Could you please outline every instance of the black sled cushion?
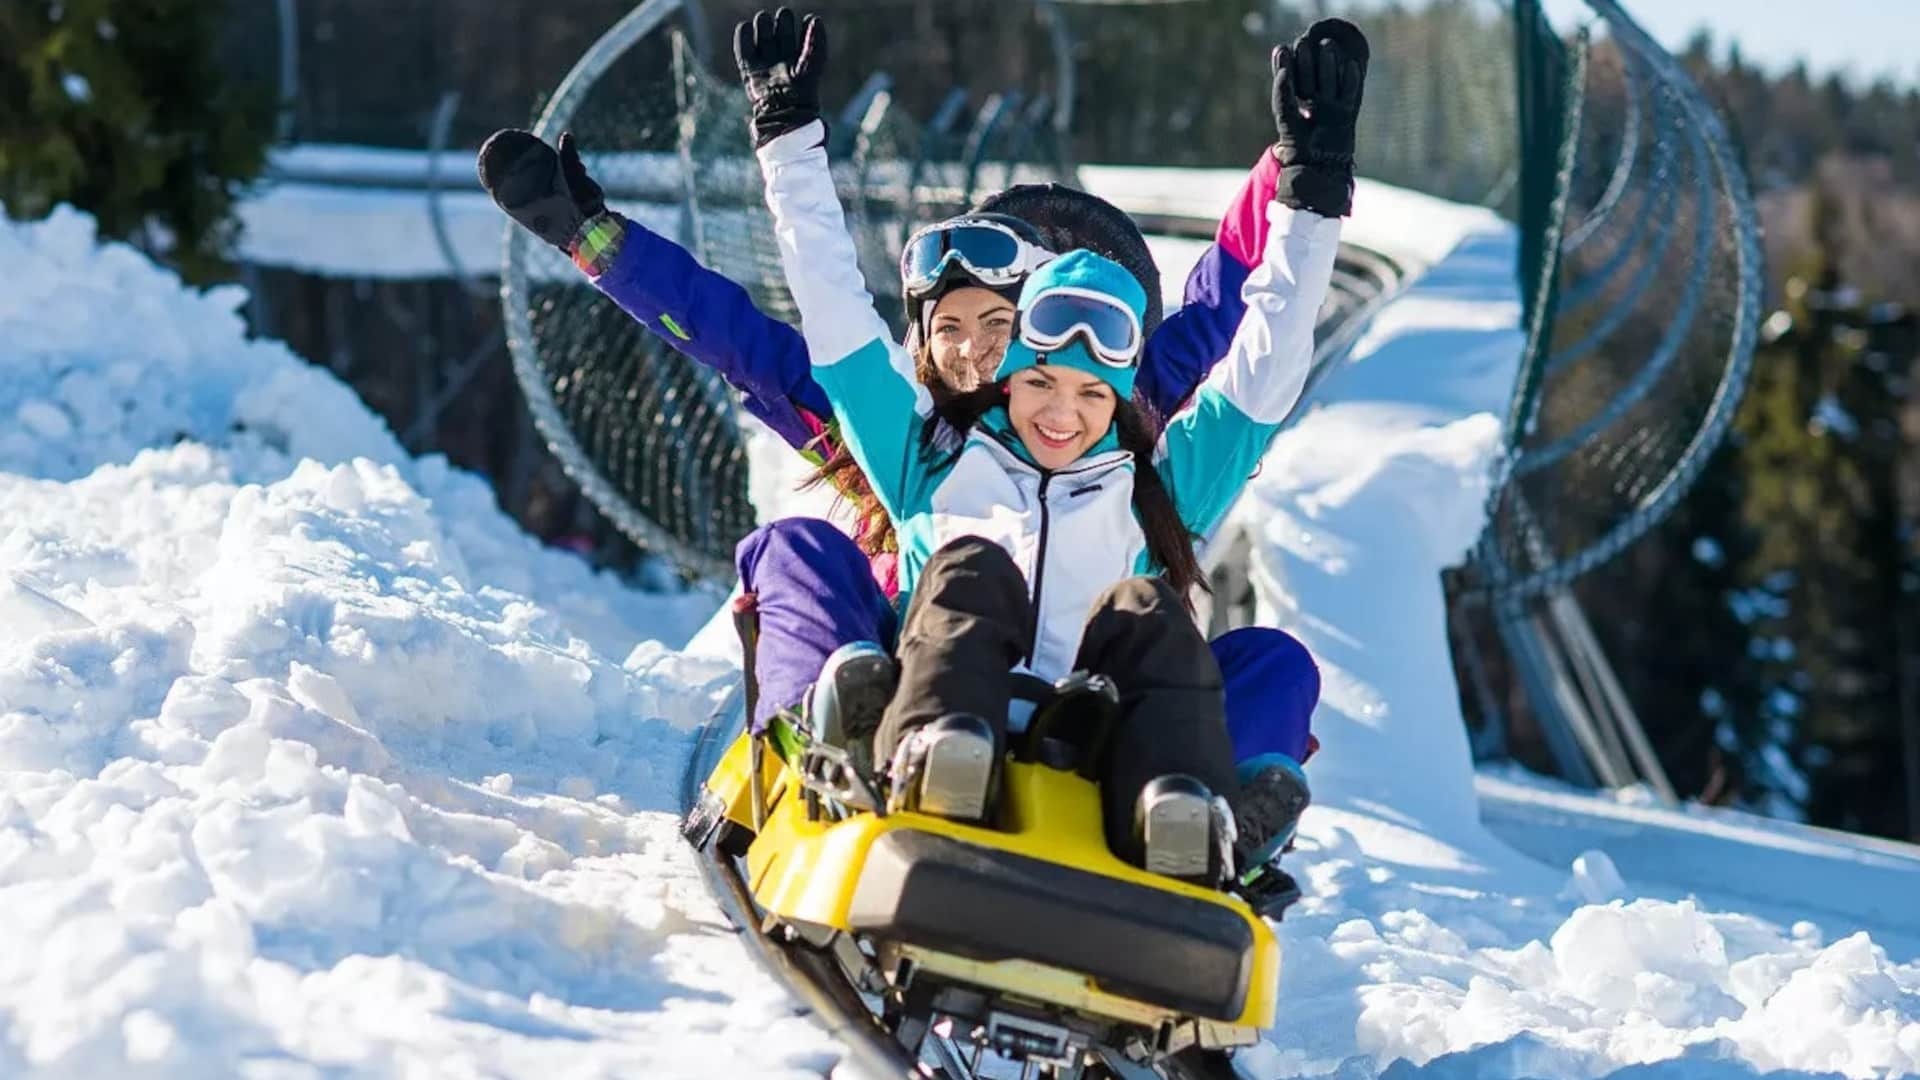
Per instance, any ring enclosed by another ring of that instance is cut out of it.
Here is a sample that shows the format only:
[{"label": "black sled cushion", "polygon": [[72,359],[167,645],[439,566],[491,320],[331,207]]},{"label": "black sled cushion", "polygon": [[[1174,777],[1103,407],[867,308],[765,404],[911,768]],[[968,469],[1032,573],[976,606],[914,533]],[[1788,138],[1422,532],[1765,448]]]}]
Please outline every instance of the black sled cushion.
[{"label": "black sled cushion", "polygon": [[1187,1014],[1218,1020],[1235,1020],[1244,1008],[1252,963],[1253,935],[1247,923],[1230,909],[1196,899],[930,833],[901,829],[887,833],[873,843],[850,904],[849,921],[853,929],[979,961],[1023,959],[1085,974],[1107,992]]}]

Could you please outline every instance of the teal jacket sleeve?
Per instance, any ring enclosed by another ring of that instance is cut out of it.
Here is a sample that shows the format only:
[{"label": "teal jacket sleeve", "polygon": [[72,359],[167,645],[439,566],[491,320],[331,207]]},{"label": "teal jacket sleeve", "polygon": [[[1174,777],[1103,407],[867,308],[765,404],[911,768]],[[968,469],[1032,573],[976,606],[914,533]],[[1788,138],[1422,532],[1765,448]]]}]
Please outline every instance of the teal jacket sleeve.
[{"label": "teal jacket sleeve", "polygon": [[1318,311],[1328,292],[1340,235],[1341,221],[1271,203],[1266,210],[1270,227],[1261,256],[1241,289],[1246,310],[1225,356],[1200,386],[1189,405],[1169,422],[1156,450],[1156,464],[1189,531],[1204,537],[1211,533],[1247,484],[1269,444],[1301,395],[1311,366]]},{"label": "teal jacket sleeve", "polygon": [[931,397],[915,375],[913,362],[875,309],[858,264],[856,246],[848,230],[824,148],[825,128],[818,121],[773,140],[758,151],[785,277],[801,319],[801,328],[816,380],[829,399],[844,441],[896,523],[927,508],[934,479],[920,435],[932,410]]}]

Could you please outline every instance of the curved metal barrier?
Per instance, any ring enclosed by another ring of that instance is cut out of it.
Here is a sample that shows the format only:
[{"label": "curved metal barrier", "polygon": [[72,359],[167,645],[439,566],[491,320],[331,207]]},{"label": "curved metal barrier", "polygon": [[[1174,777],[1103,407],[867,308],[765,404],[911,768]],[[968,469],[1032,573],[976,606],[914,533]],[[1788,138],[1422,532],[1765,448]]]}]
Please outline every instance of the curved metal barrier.
[{"label": "curved metal barrier", "polygon": [[[1516,43],[1533,141],[1523,165],[1522,210],[1529,334],[1505,430],[1508,456],[1472,570],[1478,585],[1460,598],[1472,607],[1489,603],[1500,639],[1561,774],[1575,783],[1603,787],[1645,782],[1657,797],[1673,802],[1677,794],[1569,586],[1575,579],[1623,551],[1657,524],[1687,492],[1728,429],[1749,377],[1759,324],[1763,267],[1755,208],[1736,155],[1711,106],[1677,63],[1612,0],[1586,0],[1594,19],[1568,42],[1548,23],[1536,0],[1520,0]],[[1498,717],[1466,607],[1455,612],[1457,639],[1486,719]],[[1498,744],[1499,725],[1487,724],[1488,744]]]},{"label": "curved metal barrier", "polygon": [[1691,484],[1725,433],[1748,380],[1764,290],[1757,219],[1745,177],[1717,115],[1681,67],[1612,0],[1586,0],[1596,21],[1568,47],[1541,22],[1521,49],[1543,55],[1561,49],[1570,80],[1564,99],[1567,135],[1551,177],[1561,206],[1536,224],[1556,256],[1543,262],[1529,310],[1540,322],[1531,336],[1508,425],[1509,471],[1494,504],[1480,563],[1492,592],[1509,604],[1544,595],[1619,553],[1664,517]]}]

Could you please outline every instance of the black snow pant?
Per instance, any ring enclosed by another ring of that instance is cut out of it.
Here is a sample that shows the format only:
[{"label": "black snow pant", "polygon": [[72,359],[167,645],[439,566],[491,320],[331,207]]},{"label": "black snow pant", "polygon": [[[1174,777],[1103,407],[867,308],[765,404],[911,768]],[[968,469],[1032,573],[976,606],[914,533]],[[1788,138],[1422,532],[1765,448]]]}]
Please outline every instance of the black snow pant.
[{"label": "black snow pant", "polygon": [[[1133,834],[1133,812],[1139,793],[1156,776],[1187,773],[1230,800],[1238,793],[1234,757],[1226,723],[1222,676],[1213,652],[1173,588],[1159,577],[1126,578],[1101,594],[1091,609],[1074,667],[1111,677],[1121,692],[1120,714],[1099,768],[1107,841],[1116,854],[1137,864],[1143,856]],[[1002,547],[979,537],[963,537],[942,547],[921,573],[902,626],[898,650],[901,681],[876,736],[876,761],[889,761],[899,740],[912,729],[953,713],[976,713],[994,726],[997,747],[1004,753],[1011,682],[1007,673],[1031,651],[1031,606],[1025,577]]]}]

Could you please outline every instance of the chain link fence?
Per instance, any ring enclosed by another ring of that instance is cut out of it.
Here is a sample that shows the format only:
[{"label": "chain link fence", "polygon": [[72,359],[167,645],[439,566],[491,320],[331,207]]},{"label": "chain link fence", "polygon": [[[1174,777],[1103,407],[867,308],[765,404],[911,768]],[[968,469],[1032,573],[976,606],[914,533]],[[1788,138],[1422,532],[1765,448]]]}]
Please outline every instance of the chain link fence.
[{"label": "chain link fence", "polygon": [[[1523,211],[1524,260],[1532,269],[1529,343],[1508,424],[1509,472],[1494,503],[1480,562],[1495,593],[1515,602],[1564,585],[1629,546],[1671,510],[1724,436],[1747,381],[1758,329],[1763,282],[1757,219],[1744,175],[1717,115],[1679,65],[1611,0],[1588,0],[1594,22],[1569,43],[1538,18],[1517,39],[1543,93],[1536,121],[1550,131],[1555,111],[1570,136],[1556,157],[1537,141],[1529,142],[1534,176],[1553,180]],[[1562,75],[1565,91],[1549,93]]]},{"label": "chain link fence", "polygon": [[[1691,487],[1726,432],[1745,388],[1755,348],[1762,294],[1762,260],[1755,210],[1737,157],[1711,106],[1677,63],[1611,0],[1586,0],[1587,20],[1571,36],[1559,32],[1536,0],[1518,0],[1515,11],[1523,142],[1518,213],[1527,341],[1506,425],[1506,458],[1476,559],[1449,580],[1455,600],[1451,627],[1478,724],[1475,750],[1491,758],[1519,752],[1577,784],[1602,787],[1644,782],[1658,799],[1677,798],[1662,761],[1569,587],[1574,580],[1625,550],[1662,520]],[[1524,694],[1509,718],[1494,687],[1508,680]],[[1500,647],[1492,650],[1479,627],[1488,614]]]}]

